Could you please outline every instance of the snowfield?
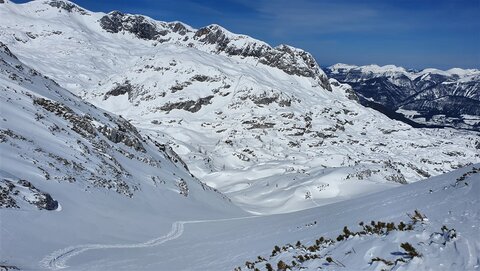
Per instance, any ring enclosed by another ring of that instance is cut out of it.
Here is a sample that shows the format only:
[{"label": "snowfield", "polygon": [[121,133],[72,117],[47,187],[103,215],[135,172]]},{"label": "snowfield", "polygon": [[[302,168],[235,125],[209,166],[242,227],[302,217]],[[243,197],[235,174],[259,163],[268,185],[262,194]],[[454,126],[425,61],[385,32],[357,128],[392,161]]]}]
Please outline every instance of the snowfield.
[{"label": "snowfield", "polygon": [[[299,264],[298,255],[319,255],[314,259],[305,261],[291,270],[315,270],[319,267],[328,270],[440,270],[478,270],[480,261],[479,255],[480,245],[479,231],[480,220],[479,203],[480,183],[479,164],[423,181],[359,198],[292,213],[266,216],[194,221],[175,221],[165,218],[153,218],[149,212],[124,210],[123,215],[132,219],[127,222],[118,223],[118,218],[106,220],[95,217],[95,231],[85,230],[89,220],[77,220],[68,222],[64,218],[70,210],[55,212],[55,216],[40,213],[32,220],[32,212],[20,214],[13,210],[2,210],[2,257],[8,263],[30,270],[57,270],[63,268],[78,270],[230,270],[239,267],[248,270],[244,263],[257,261],[259,256],[266,260],[254,265],[261,270],[266,270],[266,262],[276,267],[280,259],[290,265],[293,259]],[[315,240],[322,237],[335,240],[345,226],[354,231],[361,231],[357,223],[374,221],[393,222],[397,225],[402,221],[409,223],[410,219],[407,214],[414,214],[415,209],[428,218],[415,224],[413,230],[403,231],[395,230],[388,233],[351,236],[345,240],[328,245],[314,252],[310,252],[306,249],[315,244]],[[421,256],[410,259],[400,245],[409,242]],[[402,258],[406,261],[390,266],[371,260],[378,257],[390,261]],[[293,247],[271,257],[275,246],[284,247],[288,244]],[[297,240],[306,247],[296,248]],[[62,225],[61,232],[51,229]],[[336,263],[329,263],[326,257],[331,257]],[[55,240],[65,241],[64,247]],[[93,214],[85,213],[88,218]],[[448,230],[442,231],[444,225]]]},{"label": "snowfield", "polygon": [[[1,259],[10,262],[11,255],[22,261],[21,268],[37,269],[35,257],[44,252],[44,241],[55,246],[65,246],[75,239],[80,240],[111,240],[124,241],[129,238],[144,236],[142,221],[146,219],[155,223],[157,228],[168,228],[174,219],[233,217],[246,214],[221,193],[201,182],[192,175],[184,163],[171,148],[147,137],[142,137],[132,125],[122,118],[110,114],[83,101],[51,80],[20,62],[4,44],[0,43],[0,83],[2,116],[0,130],[0,145],[1,161],[0,165]],[[117,234],[111,234],[98,228],[102,223],[119,226]],[[138,233],[128,233],[135,228]]]},{"label": "snowfield", "polygon": [[[3,0],[0,7],[0,270],[401,270],[480,270],[480,137],[478,132],[449,129],[416,129],[363,106],[350,86],[328,78],[308,52],[285,45],[274,47],[245,35],[237,35],[215,24],[197,30],[180,22],[169,23],[116,11],[107,14],[90,12],[69,1],[51,0],[17,4]],[[446,72],[466,77],[475,72],[456,69]],[[388,72],[404,72],[401,68],[387,66]]]},{"label": "snowfield", "polygon": [[[0,9],[0,38],[20,59],[96,106],[122,116],[138,128],[140,133],[172,147],[186,163],[192,173],[202,181],[226,194],[238,205],[254,214],[266,214],[290,212],[338,201],[420,180],[479,162],[480,136],[474,132],[461,132],[451,129],[416,129],[388,118],[379,112],[363,107],[350,87],[328,79],[310,54],[299,49],[283,45],[275,47],[247,36],[234,34],[217,25],[196,29],[179,22],[160,22],[144,16],[112,12],[108,14],[91,12],[66,1],[36,1],[19,5],[7,1]],[[399,68],[389,67],[394,72]]]}]

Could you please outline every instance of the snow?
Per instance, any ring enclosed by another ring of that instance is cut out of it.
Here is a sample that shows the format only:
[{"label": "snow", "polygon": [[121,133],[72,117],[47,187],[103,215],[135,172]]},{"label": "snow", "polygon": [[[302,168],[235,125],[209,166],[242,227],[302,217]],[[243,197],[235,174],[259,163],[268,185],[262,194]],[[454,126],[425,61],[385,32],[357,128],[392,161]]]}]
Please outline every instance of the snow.
[{"label": "snow", "polygon": [[[141,136],[122,119],[92,106],[17,60],[2,43],[0,49],[0,85],[2,114],[0,135],[1,142],[0,185],[1,189],[10,182],[17,185],[18,192],[2,194],[2,204],[6,196],[12,196],[20,208],[1,209],[1,258],[9,261],[22,255],[22,265],[36,267],[33,258],[43,254],[44,249],[35,245],[46,241],[55,246],[63,246],[78,237],[77,241],[90,237],[77,235],[75,231],[81,231],[98,240],[125,241],[120,235],[127,229],[142,229],[138,222],[146,218],[157,222],[157,227],[168,227],[171,219],[211,218],[229,216],[237,216],[244,213],[223,195],[202,183],[192,176],[175,157],[173,150],[159,148],[158,142]],[[40,210],[31,203],[39,196],[21,184],[21,180],[26,180],[37,189],[50,195],[59,205],[55,212]],[[101,223],[118,228],[117,235],[96,231]],[[116,142],[102,131],[104,127],[128,139]],[[146,236],[141,231],[126,238]],[[136,141],[142,145],[141,149],[129,144]],[[90,122],[98,128],[88,129]],[[75,230],[70,233],[66,228]]]},{"label": "snow", "polygon": [[364,72],[377,73],[399,73],[397,72],[403,73],[407,71],[402,67],[398,67],[394,65],[386,65],[382,66],[374,65],[367,65],[361,67]]},{"label": "snow", "polygon": [[[397,257],[400,242],[411,242],[424,256],[396,266],[396,270],[419,270],[434,267],[464,270],[478,269],[479,233],[479,174],[472,168],[480,163],[477,133],[447,129],[414,129],[358,104],[349,86],[330,80],[331,91],[318,81],[321,71],[311,77],[298,75],[261,62],[262,57],[233,55],[217,50],[216,46],[193,39],[195,29],[188,27],[185,36],[172,32],[165,37],[168,41],[140,39],[130,32],[108,33],[97,22],[105,13],[71,12],[49,6],[47,2],[36,1],[26,4],[0,4],[0,38],[19,59],[9,55],[5,46],[0,53],[0,88],[1,94],[0,174],[2,185],[25,179],[60,203],[56,211],[41,210],[25,201],[34,199],[25,188],[13,197],[23,205],[19,209],[1,208],[0,253],[4,262],[28,270],[55,270],[63,268],[79,270],[231,270],[260,255],[275,264],[280,259],[291,259],[298,250],[269,258],[273,246],[301,241],[310,245],[319,235],[334,239],[346,225],[353,230],[360,221],[381,220],[398,222],[418,208],[429,219],[410,232],[397,232],[383,236],[359,236],[326,248],[322,251],[345,265],[345,270],[380,270],[380,264],[368,264],[373,257]],[[232,48],[268,45],[247,36],[233,34],[218,26],[212,25],[228,37]],[[457,231],[457,237],[445,246],[427,244],[443,224]],[[282,55],[300,68],[309,68],[301,50],[284,46],[295,53]],[[371,65],[363,69],[370,72],[406,73],[402,67]],[[304,264],[311,270],[320,266],[328,270],[337,270],[338,266],[326,264],[324,258]],[[148,21],[162,29],[168,29],[166,22]],[[468,171],[464,181],[456,183]],[[354,68],[340,64],[337,68]]]},{"label": "snow", "polygon": [[[419,180],[479,161],[478,151],[473,148],[478,135],[450,130],[419,130],[389,119],[375,111],[367,109],[348,97],[349,86],[336,83],[332,92],[324,90],[314,78],[288,74],[280,69],[260,63],[258,58],[234,56],[211,52],[216,45],[200,43],[192,39],[182,42],[178,33],[171,33],[161,39],[171,38],[171,42],[159,42],[139,39],[130,33],[109,33],[101,29],[97,21],[104,13],[90,13],[86,15],[62,12],[51,8],[46,9],[43,3],[0,6],[2,22],[1,38],[20,59],[100,108],[118,114],[131,121],[143,134],[172,146],[186,163],[193,174],[209,185],[227,194],[233,201],[252,213],[270,214],[295,211],[349,198]],[[213,97],[195,112],[175,108],[186,102],[194,102]],[[26,38],[24,42],[14,39],[28,31],[35,33],[51,33],[55,30],[63,33],[59,35],[40,35],[34,39]],[[132,94],[107,95],[113,88],[128,83],[132,86]],[[372,65],[367,68],[372,71],[384,69],[389,72],[404,71],[401,67]],[[212,25],[230,38],[236,41],[236,36],[219,26]],[[16,10],[25,17],[21,22],[17,20],[11,9]],[[447,154],[452,149],[460,150],[461,155],[452,157]],[[239,40],[260,44],[253,39],[238,35]],[[43,12],[52,13],[51,17],[44,18],[38,15]],[[302,51],[291,47],[286,47],[298,53]],[[299,60],[293,60],[300,66],[305,65]],[[158,25],[165,23],[150,21]],[[38,58],[46,54],[49,58]]]},{"label": "snow", "polygon": [[329,67],[327,67],[333,71],[331,72],[338,72],[338,70],[348,70],[352,69],[357,68],[359,67],[355,65],[341,63],[337,63]]},{"label": "snow", "polygon": [[328,67],[331,72],[337,75],[341,69],[344,72],[359,72],[363,74],[378,77],[387,75],[394,76],[404,75],[413,80],[419,77],[426,76],[430,74],[442,75],[448,77],[457,76],[461,79],[470,80],[467,78],[474,76],[480,76],[480,70],[476,69],[470,69],[454,68],[444,71],[439,69],[433,68],[426,68],[422,70],[418,71],[408,71],[404,68],[393,65],[388,65],[380,66],[375,64],[369,65],[360,66],[338,63]]},{"label": "snow", "polygon": [[[8,210],[1,210],[4,221],[2,228],[3,248],[10,247],[2,252],[7,262],[28,269],[44,270],[68,267],[77,270],[129,270],[133,269],[152,270],[164,269],[175,270],[229,270],[262,256],[275,265],[279,259],[290,259],[297,251],[281,254],[282,258],[269,256],[275,245],[295,244],[298,240],[309,246],[319,236],[335,239],[344,226],[356,231],[360,221],[392,221],[396,223],[410,220],[406,214],[418,210],[429,218],[410,232],[396,232],[386,235],[370,235],[352,238],[329,247],[320,254],[329,255],[346,266],[345,270],[378,270],[378,265],[369,263],[374,256],[395,260],[401,242],[410,242],[423,256],[397,266],[395,270],[431,270],[432,266],[439,270],[474,270],[478,267],[480,243],[478,226],[480,222],[479,204],[480,178],[478,172],[457,183],[457,179],[473,168],[468,167],[463,169],[427,180],[355,199],[298,212],[260,217],[241,216],[236,219],[221,219],[176,221],[166,217],[160,219],[150,215],[146,212],[129,208],[122,210],[123,216],[110,213],[106,220],[99,217],[106,206],[100,205],[94,216],[85,210],[81,213],[94,220],[96,224],[88,226],[90,219],[72,220],[57,217],[44,214],[31,221],[31,213],[20,213]],[[457,237],[442,246],[433,234],[439,231],[443,225],[456,231]],[[337,270],[338,266],[326,265],[324,260],[307,262],[310,271],[320,265],[327,270]],[[25,233],[22,239],[16,239],[8,232]],[[59,232],[51,229],[57,222],[63,227]],[[119,221],[119,217],[128,217],[128,221]],[[41,236],[55,236],[55,238],[38,238]],[[264,265],[258,264],[259,269],[264,270]],[[26,253],[27,257],[17,257]]]},{"label": "snow", "polygon": [[327,68],[333,73],[339,73],[340,71],[345,72],[349,72],[356,71],[360,72],[366,76],[385,75],[389,75],[391,76],[401,74],[410,77],[412,76],[407,72],[405,68],[392,65],[387,65],[381,66],[374,64],[362,66],[358,66],[340,63],[333,65]]}]

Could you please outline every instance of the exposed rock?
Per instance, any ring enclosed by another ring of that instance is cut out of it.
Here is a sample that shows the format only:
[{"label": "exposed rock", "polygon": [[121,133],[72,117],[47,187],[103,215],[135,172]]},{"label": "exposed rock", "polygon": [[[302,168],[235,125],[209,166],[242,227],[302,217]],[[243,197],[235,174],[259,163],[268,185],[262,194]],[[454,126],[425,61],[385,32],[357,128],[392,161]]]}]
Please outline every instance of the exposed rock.
[{"label": "exposed rock", "polygon": [[122,142],[127,146],[134,148],[135,150],[145,152],[145,150],[141,142],[141,138],[138,138],[129,134],[130,129],[132,128],[131,124],[127,126],[118,125],[118,128],[114,128],[106,126],[107,125],[103,126],[98,129],[100,133],[101,133],[111,141],[114,143],[118,143]]},{"label": "exposed rock", "polygon": [[9,50],[9,49],[4,43],[0,41],[0,50],[6,54],[8,56],[17,60],[19,59]]},{"label": "exposed rock", "polygon": [[118,84],[104,95],[104,100],[107,100],[109,97],[114,96],[118,96],[126,94],[128,94],[128,97],[129,101],[132,97],[132,94],[133,88],[129,81],[126,81],[126,82],[122,84]]},{"label": "exposed rock", "polygon": [[172,22],[174,23],[169,23],[169,27],[173,30],[172,31],[181,35],[185,35],[189,30],[183,24],[179,22]]},{"label": "exposed rock", "polygon": [[81,116],[77,114],[71,109],[63,104],[42,98],[38,98],[34,100],[34,104],[40,105],[46,110],[55,114],[69,121],[75,126],[71,129],[85,137],[88,137],[96,135],[96,130],[91,121],[90,117],[87,115]]},{"label": "exposed rock", "polygon": [[194,113],[200,110],[204,104],[205,105],[210,104],[211,99],[215,96],[211,95],[209,96],[197,99],[196,101],[191,100],[182,102],[170,103],[168,103],[159,108],[161,109],[160,110],[166,111],[170,111],[174,109],[179,109],[187,111]]},{"label": "exposed rock", "polygon": [[[266,44],[246,36],[232,34],[221,27],[217,25],[211,25],[200,29],[195,33],[194,38],[202,42],[215,45],[218,52],[224,52],[229,55],[237,55],[245,57],[254,57],[258,58],[260,63],[280,69],[288,74],[314,78],[318,80],[319,84],[324,88],[330,91],[332,90],[327,77],[319,67],[312,55],[302,50],[285,45],[281,45],[277,47],[273,48]],[[235,42],[232,42],[232,37],[238,40],[244,41],[244,46],[238,47]]]},{"label": "exposed rock", "polygon": [[[8,271],[15,270],[19,270],[21,269],[14,265],[9,265],[4,263],[6,262],[2,262],[0,265],[0,271]],[[3,0],[0,0],[0,3],[3,3]]]},{"label": "exposed rock", "polygon": [[15,186],[13,183],[7,180],[3,180],[3,183],[0,183],[0,207],[3,208],[19,208],[13,196],[14,192]]},{"label": "exposed rock", "polygon": [[319,84],[324,88],[330,91],[332,90],[327,77],[319,67],[312,55],[302,50],[285,45],[281,45],[269,51],[260,58],[260,62],[267,65],[278,68],[291,75],[295,75],[314,78],[318,80]]},{"label": "exposed rock", "polygon": [[50,6],[55,7],[60,9],[65,10],[68,12],[78,12],[79,14],[86,15],[89,13],[85,10],[70,2],[58,0],[51,0],[47,2]]},{"label": "exposed rock", "polygon": [[150,20],[143,16],[137,15],[129,15],[118,11],[114,11],[104,16],[100,20],[100,24],[102,28],[109,32],[113,33],[117,33],[123,31],[129,32],[141,39],[150,40],[154,40],[169,33],[167,31],[158,29],[154,22]]},{"label": "exposed rock", "polygon": [[185,181],[184,179],[179,179],[181,180],[177,181],[177,185],[179,189],[181,195],[186,196],[184,197],[188,197],[189,190],[188,185]]},{"label": "exposed rock", "polygon": [[407,184],[407,182],[403,175],[401,174],[395,174],[387,176],[386,175],[386,179],[391,182],[394,182],[402,184]]},{"label": "exposed rock", "polygon": [[[214,45],[215,51],[218,53],[222,52],[228,55],[257,58],[260,63],[277,68],[291,75],[295,75],[314,78],[324,88],[331,91],[331,87],[326,76],[320,68],[311,54],[299,49],[284,45],[273,48],[267,44],[247,36],[234,34],[217,25],[210,25],[199,29],[193,34],[192,39],[204,44]],[[171,33],[177,33],[184,37],[190,30],[186,26],[178,22],[170,23],[159,22],[140,15],[135,15],[125,14],[118,11],[114,11],[104,16],[100,20],[100,24],[103,29],[111,33],[128,32],[133,34],[140,39],[151,40],[156,40],[162,42],[178,42],[182,43],[190,39],[187,38],[182,40],[166,36]],[[196,46],[189,42],[186,46]]]},{"label": "exposed rock", "polygon": [[[34,104],[38,104],[48,111],[52,112],[59,116],[60,116],[69,121],[73,124],[72,130],[80,134],[85,137],[91,137],[96,135],[96,130],[89,115],[80,116],[71,109],[66,106],[59,103],[42,98],[34,99]],[[141,142],[142,139],[136,128],[127,121],[122,119],[116,120],[117,128],[109,127],[105,125],[99,128],[98,130],[111,141],[115,143],[121,142],[128,146],[133,148],[138,151],[145,151]]]},{"label": "exposed rock", "polygon": [[163,144],[159,143],[156,141],[154,141],[155,146],[161,151],[166,153],[167,156],[169,160],[175,163],[179,163],[187,170],[189,170],[187,165],[181,158],[172,148],[173,147]]},{"label": "exposed rock", "polygon": [[19,180],[15,183],[14,181],[3,179],[0,182],[0,208],[20,208],[19,205],[21,201],[22,201],[35,206],[40,210],[56,210],[58,207],[58,202],[51,197],[51,195],[38,189],[32,184],[25,180]]},{"label": "exposed rock", "polygon": [[[337,64],[325,69],[328,75],[343,83],[348,83],[359,96],[359,101],[364,105],[375,109],[390,117],[404,122],[415,127],[448,127],[463,128],[480,131],[480,122],[478,121],[480,114],[480,70],[460,70],[460,75],[453,70],[443,71],[432,69],[428,69],[421,71],[406,70],[402,68],[391,65],[380,67],[375,65],[363,66],[353,66],[342,64]],[[477,121],[470,121],[465,115],[477,116]],[[403,113],[405,109],[409,113]]]},{"label": "exposed rock", "polygon": [[298,102],[298,100],[294,98],[287,97],[284,95],[280,94],[276,92],[262,92],[264,93],[256,94],[246,94],[239,97],[239,99],[244,100],[250,99],[254,104],[255,104],[259,106],[269,105],[273,103],[277,103],[280,107],[287,107],[291,106],[293,100],[294,101]]}]

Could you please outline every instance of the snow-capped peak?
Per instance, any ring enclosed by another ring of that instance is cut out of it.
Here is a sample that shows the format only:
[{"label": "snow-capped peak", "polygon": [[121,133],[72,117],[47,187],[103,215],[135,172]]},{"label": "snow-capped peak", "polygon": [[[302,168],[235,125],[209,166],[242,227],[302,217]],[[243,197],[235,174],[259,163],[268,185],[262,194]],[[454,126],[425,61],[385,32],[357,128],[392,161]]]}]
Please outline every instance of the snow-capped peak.
[{"label": "snow-capped peak", "polygon": [[[162,43],[173,43],[182,45],[188,47],[194,47],[199,50],[218,53],[233,57],[238,56],[244,58],[251,58],[263,64],[277,68],[289,74],[313,78],[325,89],[331,90],[325,73],[322,71],[312,55],[300,49],[285,45],[281,45],[274,48],[266,43],[246,35],[241,35],[235,34],[216,24],[212,24],[199,29],[195,29],[181,22],[173,22],[169,23],[155,20],[145,16],[128,14],[117,11],[114,11],[107,14],[103,14],[98,21],[102,29],[110,33],[117,34],[123,34],[127,33],[132,34],[137,38],[144,40]],[[53,0],[53,2],[46,2],[56,7],[67,7],[67,9],[74,9],[66,2]],[[90,22],[90,24],[96,24],[96,22]]]},{"label": "snow-capped peak", "polygon": [[393,73],[397,72],[402,73],[406,71],[403,67],[399,67],[394,65],[387,65],[381,66],[374,64],[373,65],[369,65],[363,66],[361,67],[363,71],[373,73]]},{"label": "snow-capped peak", "polygon": [[338,63],[328,67],[332,72],[334,72],[340,70],[348,70],[353,69],[359,67],[355,65],[353,65],[342,63]]},{"label": "snow-capped peak", "polygon": [[[217,25],[212,25],[196,30],[178,22],[166,23],[140,15],[131,15],[119,12],[94,13],[90,16],[77,16],[51,8],[48,19],[31,14],[21,5],[16,5],[17,14],[0,7],[0,37],[22,61],[54,79],[62,86],[74,92],[103,109],[120,114],[140,127],[148,136],[168,141],[186,162],[196,176],[230,195],[237,202],[252,212],[261,213],[286,212],[311,207],[320,202],[324,203],[365,192],[414,181],[452,169],[471,161],[479,161],[472,149],[474,139],[443,131],[433,132],[414,129],[361,106],[352,88],[334,81],[330,83],[312,55],[300,49],[285,45],[274,47],[244,35],[236,35]],[[361,180],[368,175],[368,181],[361,181],[351,189],[343,189],[344,183],[354,179]],[[456,148],[462,153],[456,156],[444,153],[442,148]],[[388,65],[385,70],[402,70]],[[387,162],[384,157],[393,157]]]},{"label": "snow-capped peak", "polygon": [[434,74],[449,77],[453,76],[457,76],[461,78],[480,74],[480,71],[476,69],[469,69],[453,68],[446,71],[434,68],[426,68],[422,70],[418,71],[408,70],[403,67],[401,67],[394,65],[387,65],[381,66],[374,64],[360,66],[338,63],[328,67],[330,73],[334,74],[343,73],[354,72],[372,76],[374,77],[378,76],[393,75],[397,74],[406,76],[413,80],[418,77],[423,76],[427,74]]}]

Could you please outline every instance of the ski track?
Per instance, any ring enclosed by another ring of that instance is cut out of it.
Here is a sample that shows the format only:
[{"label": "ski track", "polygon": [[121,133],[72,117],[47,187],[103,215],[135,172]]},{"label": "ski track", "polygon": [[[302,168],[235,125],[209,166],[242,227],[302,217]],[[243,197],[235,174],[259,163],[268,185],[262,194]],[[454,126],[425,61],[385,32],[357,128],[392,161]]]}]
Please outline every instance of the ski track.
[{"label": "ski track", "polygon": [[140,243],[132,244],[89,244],[72,246],[55,251],[43,258],[40,262],[40,266],[45,269],[54,270],[63,269],[69,267],[66,262],[71,258],[89,250],[104,249],[121,249],[144,248],[157,246],[180,237],[183,233],[185,224],[203,223],[229,221],[254,218],[259,216],[248,216],[246,217],[233,218],[210,220],[177,221],[172,223],[172,226],[170,232],[163,236]]}]

